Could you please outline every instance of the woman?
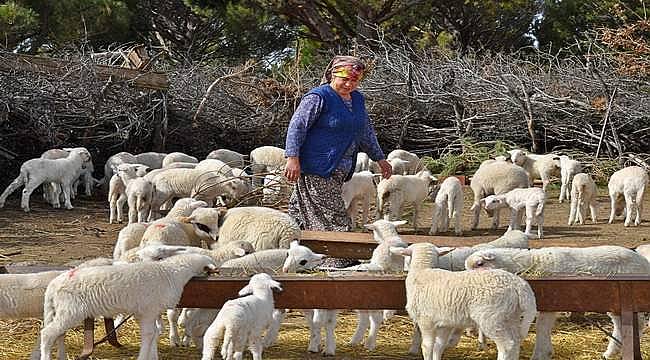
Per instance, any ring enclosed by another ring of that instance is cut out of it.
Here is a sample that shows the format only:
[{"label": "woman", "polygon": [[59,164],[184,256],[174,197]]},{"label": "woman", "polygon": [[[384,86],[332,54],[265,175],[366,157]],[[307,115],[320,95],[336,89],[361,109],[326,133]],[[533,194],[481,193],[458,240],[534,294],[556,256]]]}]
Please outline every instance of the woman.
[{"label": "woman", "polygon": [[285,174],[289,181],[297,182],[289,201],[289,215],[296,219],[304,230],[349,231],[352,223],[346,213],[341,192],[342,183],[351,177],[356,163],[356,154],[360,151],[366,152],[381,167],[383,178],[389,178],[393,172],[391,166],[387,161],[378,143],[374,129],[367,115],[363,94],[356,90],[366,67],[358,58],[350,56],[335,56],[326,69],[320,86],[312,89],[303,97],[289,124],[287,135],[285,153],[287,160]]}]

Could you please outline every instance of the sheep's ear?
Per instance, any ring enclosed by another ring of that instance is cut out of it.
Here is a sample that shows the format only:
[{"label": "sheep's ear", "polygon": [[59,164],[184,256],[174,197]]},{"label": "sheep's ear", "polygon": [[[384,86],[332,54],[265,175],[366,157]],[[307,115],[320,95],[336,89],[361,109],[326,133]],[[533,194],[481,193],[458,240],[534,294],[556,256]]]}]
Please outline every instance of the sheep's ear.
[{"label": "sheep's ear", "polygon": [[178,217],[177,220],[182,223],[191,223],[193,219],[190,217],[184,216],[180,216],[182,217]]},{"label": "sheep's ear", "polygon": [[294,249],[298,247],[299,246],[299,242],[298,240],[294,240],[292,241],[291,241],[290,245],[290,249]]},{"label": "sheep's ear", "polygon": [[442,256],[456,249],[454,248],[456,247],[438,247],[437,250],[438,256]]},{"label": "sheep's ear", "polygon": [[274,280],[270,280],[269,284],[269,288],[279,290],[277,291],[281,291],[283,290],[280,283]]},{"label": "sheep's ear", "polygon": [[247,285],[239,291],[238,295],[241,296],[243,296],[248,295],[253,293],[253,290],[250,284]]},{"label": "sheep's ear", "polygon": [[391,222],[394,226],[398,226],[403,225],[407,223],[407,220],[400,220],[396,221],[391,221]]}]

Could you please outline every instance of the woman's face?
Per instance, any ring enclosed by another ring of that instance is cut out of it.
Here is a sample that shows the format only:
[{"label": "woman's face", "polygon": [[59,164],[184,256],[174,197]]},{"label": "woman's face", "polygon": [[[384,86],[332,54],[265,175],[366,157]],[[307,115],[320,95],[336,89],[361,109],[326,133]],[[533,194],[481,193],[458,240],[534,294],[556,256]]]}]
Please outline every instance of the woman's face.
[{"label": "woman's face", "polygon": [[353,80],[349,78],[332,76],[332,81],[331,79],[330,85],[338,94],[344,98],[349,99],[351,95],[349,94],[353,91],[358,88],[359,80]]}]

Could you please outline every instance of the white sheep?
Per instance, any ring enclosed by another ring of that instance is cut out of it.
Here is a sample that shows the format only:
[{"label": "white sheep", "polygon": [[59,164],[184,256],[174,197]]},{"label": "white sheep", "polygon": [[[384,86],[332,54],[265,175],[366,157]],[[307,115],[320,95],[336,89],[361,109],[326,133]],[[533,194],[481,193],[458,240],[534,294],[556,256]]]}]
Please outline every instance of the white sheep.
[{"label": "white sheep", "polygon": [[166,219],[162,221],[158,221],[147,227],[142,237],[140,248],[153,244],[182,245],[196,246],[201,247],[203,242],[209,245],[216,241],[219,234],[219,220],[226,212],[226,208],[196,208],[188,218]]},{"label": "white sheep", "polygon": [[538,226],[537,232],[538,238],[543,239],[543,234],[544,212],[546,198],[546,194],[544,190],[540,188],[530,187],[532,188],[519,188],[511,190],[507,193],[496,195],[490,195],[483,199],[486,210],[494,210],[500,208],[509,207],[511,210],[511,221],[508,230],[519,229],[520,210],[525,209],[526,221],[526,227],[525,234],[530,236],[533,222],[536,222]]},{"label": "white sheep", "polygon": [[[19,274],[0,274],[0,319],[12,319],[35,318],[42,319],[43,313],[43,303],[45,291],[50,281],[65,271],[60,271],[47,271],[35,273]],[[30,359],[35,360],[40,358],[40,335],[36,341],[35,346],[31,354]],[[65,350],[63,338],[58,339],[58,355],[59,359],[65,359]]]},{"label": "white sheep", "polygon": [[[93,178],[92,174],[94,171],[94,166],[91,158],[88,161],[84,162],[80,171],[79,176],[72,185],[71,192],[71,198],[74,199],[77,193],[77,186],[80,180],[83,179],[84,187],[86,196],[92,196],[92,189],[99,181]],[[41,158],[46,159],[56,159],[68,157],[72,148],[66,148],[62,149],[50,149],[41,154]],[[56,184],[51,184],[51,186],[46,186],[50,184],[43,184],[43,196],[50,204],[54,203],[53,197],[58,188],[53,188]],[[85,148],[78,148],[81,149],[88,150]]]},{"label": "white sheep", "polygon": [[370,159],[367,153],[363,152],[358,152],[357,155],[355,166],[355,172],[368,171],[370,170]]},{"label": "white sheep", "polygon": [[126,197],[129,208],[129,212],[128,217],[129,223],[144,222],[149,214],[154,190],[152,183],[142,177],[142,172],[147,173],[151,168],[143,164],[120,164],[117,168],[117,174],[125,185],[124,193]]},{"label": "white sheep", "polygon": [[221,148],[223,149],[218,149],[211,152],[206,156],[206,159],[217,159],[222,161],[232,167],[243,168],[246,166],[245,155],[232,150]]},{"label": "white sheep", "polygon": [[[503,161],[497,161],[484,165],[478,169],[472,178],[470,186],[474,194],[474,202],[470,209],[473,213],[473,217],[471,225],[472,231],[478,227],[481,206],[481,199],[493,194],[502,194],[516,188],[527,188],[529,185],[529,179],[525,170],[521,167],[517,165]],[[499,211],[497,211],[493,219],[492,228],[496,230],[499,220]]]},{"label": "white sheep", "polygon": [[390,202],[390,209],[389,214],[385,214],[385,218],[392,219],[400,219],[402,206],[408,204],[413,204],[413,227],[417,230],[417,218],[423,203],[430,191],[430,188],[436,179],[428,170],[424,170],[414,175],[394,175],[387,179],[380,181],[377,187],[377,209],[378,215],[384,213],[384,206],[386,201]]},{"label": "white sheep", "polygon": [[164,159],[168,154],[167,153],[151,152],[146,152],[144,153],[140,153],[135,155],[135,163],[142,164],[147,166],[152,169],[162,168],[162,164]]},{"label": "white sheep", "polygon": [[222,359],[241,359],[243,351],[248,346],[255,360],[261,360],[263,351],[262,334],[271,324],[274,308],[273,289],[282,290],[280,284],[265,273],[253,275],[248,284],[238,294],[243,297],[226,301],[214,321],[206,331],[203,342],[202,360],[211,360],[219,340],[223,339],[221,354]]},{"label": "white sheep", "polygon": [[396,158],[388,160],[387,161],[391,164],[392,172],[393,174],[402,175],[409,175],[409,171],[408,171],[410,163],[407,161],[402,159]]},{"label": "white sheep", "polygon": [[126,163],[137,163],[137,158],[132,154],[128,152],[120,152],[113,155],[108,158],[104,166],[104,176],[100,183],[105,185],[109,182],[117,168],[118,165]]},{"label": "white sheep", "polygon": [[[415,174],[422,169],[420,158],[415,154],[405,150],[397,149],[392,151],[387,155],[386,159],[393,164],[392,160],[399,159],[403,162],[394,162],[400,164],[403,168],[406,174]],[[394,172],[393,173],[401,174],[401,172]]]},{"label": "white sheep", "polygon": [[550,181],[550,177],[559,175],[561,171],[560,157],[556,155],[552,154],[539,155],[529,154],[522,150],[510,150],[512,164],[513,163],[524,168],[528,174],[531,182],[537,179],[542,179],[542,188],[545,190]]},{"label": "white sheep", "polygon": [[[248,274],[259,272],[268,271],[275,273],[294,273],[311,269],[320,264],[326,256],[322,254],[315,253],[305,246],[299,245],[298,241],[293,240],[290,244],[288,249],[273,249],[259,250],[250,254],[240,257],[231,259],[222,263],[221,268],[226,268],[233,272]],[[227,246],[231,243],[219,244],[216,246]]]},{"label": "white sheep", "polygon": [[[476,252],[467,258],[465,263],[466,269],[502,269],[515,273],[523,273],[527,272],[539,274],[567,273],[603,275],[618,274],[639,274],[648,275],[650,271],[650,263],[645,258],[634,251],[623,247],[615,246],[599,246],[582,248],[550,247],[538,249],[487,249]],[[540,312],[536,324],[536,342],[532,359],[550,359],[552,354],[551,331],[557,314],[550,312]],[[610,339],[607,350],[603,355],[609,359],[620,350],[620,345],[616,340]],[[614,325],[613,338],[620,339],[621,331],[620,315],[609,314]]]},{"label": "white sheep", "polygon": [[[109,184],[108,201],[109,199],[109,223],[118,222],[122,222],[123,214],[123,205],[127,202],[128,198],[126,190],[127,188],[127,183],[132,179],[145,176],[151,169],[149,166],[141,164],[128,164],[124,163],[117,166],[114,170],[115,174],[111,178]],[[121,175],[119,174],[120,170],[123,171]]]},{"label": "white sheep", "polygon": [[[257,178],[266,172],[281,172],[286,164],[285,153],[284,149],[273,146],[263,146],[253,149],[250,153],[251,171]],[[254,182],[257,186],[261,185],[261,179]]]},{"label": "white sheep", "polygon": [[632,222],[632,218],[635,214],[634,226],[640,225],[643,205],[643,197],[646,186],[648,182],[648,174],[643,168],[636,166],[630,166],[617,171],[611,175],[608,185],[609,194],[611,202],[611,211],[609,221],[610,225],[614,220],[615,216],[620,215],[625,206],[625,219],[624,226],[630,226]]},{"label": "white sheep", "polygon": [[[120,260],[125,253],[131,249],[139,247],[144,233],[147,227],[153,223],[134,223],[126,226],[118,232],[118,238],[114,247],[113,256],[113,260]],[[159,221],[162,221],[183,217],[190,216],[195,209],[208,206],[206,202],[196,200],[192,198],[181,198],[174,203],[174,205],[167,215]]]},{"label": "white sheep", "polygon": [[565,198],[569,200],[571,199],[570,195],[571,188],[570,184],[576,174],[580,173],[582,170],[582,165],[579,161],[571,159],[565,155],[560,155],[561,179],[561,187],[559,197],[559,202],[562,203]]},{"label": "white sheep", "polygon": [[445,232],[448,230],[450,220],[454,218],[454,230],[456,235],[460,236],[462,233],[462,228],[461,221],[464,197],[461,183],[459,179],[453,176],[445,179],[440,186],[433,203],[432,222],[429,233],[431,235],[435,235],[438,231]]},{"label": "white sheep", "polygon": [[41,360],[49,360],[51,348],[54,340],[64,335],[67,330],[81,323],[84,319],[119,313],[133,313],[140,324],[141,344],[138,360],[157,359],[157,339],[159,332],[156,323],[162,311],[177,306],[186,283],[193,277],[216,268],[212,259],[204,255],[196,254],[184,254],[171,257],[158,262],[148,262],[91,267],[79,269],[73,269],[63,273],[50,282],[45,293],[43,327],[41,331]]},{"label": "white sheep", "polygon": [[579,173],[572,178],[571,193],[571,198],[570,212],[568,221],[568,225],[573,225],[577,222],[583,225],[586,217],[587,206],[589,208],[592,220],[594,224],[597,222],[597,198],[598,192],[596,184],[589,174]]},{"label": "white sheep", "polygon": [[342,195],[346,211],[351,220],[353,231],[356,227],[356,218],[358,211],[359,202],[362,202],[362,224],[366,224],[368,221],[368,215],[370,207],[370,200],[377,198],[377,190],[374,180],[374,176],[370,171],[364,170],[366,171],[355,172],[350,179],[342,184]]},{"label": "white sheep", "polygon": [[[44,159],[38,158],[29,160],[22,164],[20,170],[20,175],[15,179],[9,185],[0,196],[0,208],[4,207],[6,199],[11,193],[21,186],[23,186],[21,202],[21,208],[26,212],[30,212],[29,201],[32,192],[39,186],[44,183],[54,183],[58,184],[63,192],[64,198],[64,206],[68,209],[72,209],[73,207],[70,201],[70,194],[73,182],[76,180],[84,163],[91,159],[89,152],[84,148],[75,148],[70,151],[70,155],[66,158],[54,159]],[[55,208],[60,208],[58,192],[53,198]]]},{"label": "white sheep", "polygon": [[164,157],[164,158],[162,162],[162,167],[166,167],[170,164],[176,162],[198,163],[198,159],[195,157],[186,154],[181,152],[173,152],[168,154]]},{"label": "white sheep", "polygon": [[499,360],[515,360],[519,359],[520,343],[525,337],[537,311],[534,293],[528,283],[516,275],[502,270],[452,272],[436,268],[439,256],[451,250],[450,248],[440,248],[428,243],[418,243],[405,248],[394,248],[392,252],[406,256],[411,256],[411,264],[406,280],[407,311],[422,333],[422,353],[425,359],[440,359],[454,330],[477,326],[489,338],[496,342]]},{"label": "white sheep", "polygon": [[196,165],[195,169],[206,171],[215,171],[225,176],[233,176],[232,169],[228,164],[221,160],[215,159],[206,159],[201,161]]},{"label": "white sheep", "polygon": [[256,250],[272,249],[277,248],[288,248],[292,240],[300,239],[301,231],[299,226],[294,219],[284,212],[275,209],[263,207],[238,207],[229,209],[223,217],[223,221],[220,225],[219,236],[219,245],[225,243],[236,240],[244,240],[250,242]]}]

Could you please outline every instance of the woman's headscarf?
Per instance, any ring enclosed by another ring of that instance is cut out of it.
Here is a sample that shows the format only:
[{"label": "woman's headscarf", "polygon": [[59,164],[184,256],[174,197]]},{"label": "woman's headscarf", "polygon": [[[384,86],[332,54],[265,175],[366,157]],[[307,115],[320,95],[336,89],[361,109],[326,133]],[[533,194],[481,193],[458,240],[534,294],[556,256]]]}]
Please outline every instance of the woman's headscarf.
[{"label": "woman's headscarf", "polygon": [[320,85],[331,82],[332,75],[342,77],[348,77],[352,78],[356,77],[360,80],[365,69],[365,65],[359,58],[352,56],[347,56],[337,55],[329,63],[325,70]]}]

